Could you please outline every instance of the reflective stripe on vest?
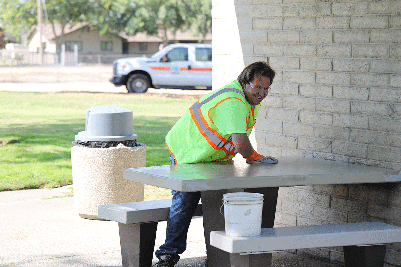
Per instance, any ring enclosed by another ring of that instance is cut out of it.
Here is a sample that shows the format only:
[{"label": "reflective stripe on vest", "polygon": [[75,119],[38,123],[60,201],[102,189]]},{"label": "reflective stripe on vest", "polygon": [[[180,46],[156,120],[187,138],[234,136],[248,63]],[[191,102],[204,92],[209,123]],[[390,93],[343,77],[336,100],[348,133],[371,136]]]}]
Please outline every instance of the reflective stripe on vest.
[{"label": "reflective stripe on vest", "polygon": [[[197,126],[199,131],[205,138],[210,145],[217,150],[222,149],[227,155],[224,159],[231,155],[235,155],[237,152],[231,141],[231,136],[227,139],[223,138],[217,131],[209,127],[200,110],[203,105],[218,96],[224,93],[231,92],[237,93],[241,95],[241,96],[245,98],[244,92],[234,88],[225,88],[221,90],[210,96],[201,102],[197,101],[196,103],[191,106],[190,110],[191,116]],[[253,110],[256,108],[252,105]]]}]

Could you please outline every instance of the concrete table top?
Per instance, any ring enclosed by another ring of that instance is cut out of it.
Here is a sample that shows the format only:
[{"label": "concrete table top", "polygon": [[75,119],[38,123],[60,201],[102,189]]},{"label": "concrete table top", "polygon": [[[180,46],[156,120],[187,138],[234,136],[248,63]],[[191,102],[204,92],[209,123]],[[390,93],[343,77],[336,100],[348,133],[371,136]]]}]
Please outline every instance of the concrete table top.
[{"label": "concrete table top", "polygon": [[272,165],[252,165],[248,164],[244,161],[232,163],[188,164],[180,164],[173,166],[167,165],[125,169],[123,175],[124,179],[141,183],[184,192],[244,188],[274,187],[291,186],[348,184],[401,182],[401,171],[397,171],[389,169],[329,160],[298,157],[278,157],[279,163]]}]

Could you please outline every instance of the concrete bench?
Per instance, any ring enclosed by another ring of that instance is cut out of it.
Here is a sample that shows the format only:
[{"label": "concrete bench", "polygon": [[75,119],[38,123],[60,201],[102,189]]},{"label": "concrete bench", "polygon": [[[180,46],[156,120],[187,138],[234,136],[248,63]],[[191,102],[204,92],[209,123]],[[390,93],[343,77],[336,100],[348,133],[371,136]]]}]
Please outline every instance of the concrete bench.
[{"label": "concrete bench", "polygon": [[251,264],[254,260],[258,261],[262,257],[266,257],[266,253],[270,253],[276,251],[309,248],[343,246],[344,248],[345,266],[360,267],[383,267],[386,248],[384,244],[401,242],[401,228],[388,224],[377,222],[365,222],[361,223],[354,223],[290,227],[270,228],[263,228],[260,236],[250,237],[239,237],[227,236],[224,231],[213,231],[210,235],[210,244],[229,253],[234,267],[247,266],[259,266]]},{"label": "concrete bench", "polygon": [[[171,199],[160,200],[136,202],[118,204],[102,205],[98,207],[98,217],[105,220],[118,221],[122,259],[122,263],[124,267],[148,267],[152,265],[153,253],[155,244],[157,225],[158,221],[167,221],[171,204]],[[195,216],[202,216],[202,204],[199,203],[194,215]]]}]

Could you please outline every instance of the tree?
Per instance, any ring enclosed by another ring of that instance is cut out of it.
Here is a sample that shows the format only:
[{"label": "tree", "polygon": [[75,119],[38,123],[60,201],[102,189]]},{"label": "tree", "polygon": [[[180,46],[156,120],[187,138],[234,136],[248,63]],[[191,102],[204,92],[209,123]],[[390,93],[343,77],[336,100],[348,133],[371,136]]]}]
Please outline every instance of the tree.
[{"label": "tree", "polygon": [[87,21],[91,27],[98,29],[101,35],[109,33],[119,33],[123,31],[131,17],[135,12],[137,5],[134,0],[92,0],[91,2],[92,4],[91,13],[87,13],[88,20]]},{"label": "tree", "polygon": [[6,41],[4,31],[1,26],[0,28],[0,49],[3,49],[5,46]]},{"label": "tree", "polygon": [[[135,34],[141,32],[145,32],[150,35],[158,35],[160,28],[162,31],[162,38],[164,42],[168,42],[168,38],[167,34],[168,30],[172,30],[174,35],[178,29],[184,28],[185,23],[179,10],[179,0],[136,0],[136,8],[130,15],[124,29],[127,34]],[[130,0],[123,0],[128,1]]]},{"label": "tree", "polygon": [[[172,31],[174,35],[178,30],[191,29],[194,35],[200,36],[200,39],[204,39],[207,33],[211,32],[211,0],[45,0],[40,0],[46,5],[41,5],[47,9],[43,21],[47,19],[52,26],[54,35],[58,37],[56,40],[58,53],[63,42],[66,26],[80,22],[86,22],[91,27],[97,28],[101,34],[125,32],[130,35],[136,34],[140,32],[144,32],[150,35],[158,35],[161,30],[163,42],[169,42],[167,32]],[[3,19],[0,18],[0,22],[12,34],[18,36],[26,29],[30,29],[37,24],[37,0],[0,0],[0,14],[4,14]],[[56,24],[61,25],[61,35],[56,30]]]},{"label": "tree", "polygon": [[191,30],[193,35],[199,37],[199,41],[202,42],[205,38],[208,33],[211,33],[212,25],[211,8],[212,10],[212,0],[182,0],[178,2],[179,4],[179,10],[182,17],[185,22],[186,28]]},{"label": "tree", "polygon": [[97,12],[89,23],[98,27],[101,33],[123,31],[130,35],[136,34],[140,32],[145,32],[150,35],[162,35],[163,42],[169,42],[167,32],[172,31],[174,35],[178,30],[185,30],[190,29],[195,36],[199,36],[201,41],[211,30],[212,21],[211,14],[211,9],[212,5],[211,0],[97,0],[98,4],[103,8],[96,8]]},{"label": "tree", "polygon": [[1,22],[4,27],[11,35],[20,37],[20,35],[25,29],[29,29],[37,23],[36,8],[36,1],[32,0],[25,1],[23,2],[18,0],[14,1],[4,0],[0,0],[0,12],[3,16]]},{"label": "tree", "polygon": [[[40,0],[46,5],[42,5],[46,12],[44,18],[47,18],[52,27],[54,36],[61,38],[56,38],[57,46],[57,51],[60,51],[60,47],[63,42],[64,35],[67,25],[86,21],[88,14],[94,13],[93,12],[94,5],[93,4],[94,0],[87,1],[77,0],[45,0],[47,1]],[[37,25],[37,0],[16,0],[12,1],[6,0],[0,0],[0,13],[4,14],[3,23],[7,30],[14,35],[18,36],[26,29],[31,29],[33,25]],[[61,24],[61,34],[59,35],[56,29],[56,24]]]},{"label": "tree", "polygon": [[[53,33],[56,38],[56,50],[58,54],[61,50],[61,46],[64,42],[64,37],[67,25],[69,25],[80,22],[84,22],[87,20],[87,16],[93,12],[94,7],[91,1],[73,0],[46,0],[46,5],[47,15],[49,22],[52,26]],[[56,24],[59,24],[61,28],[61,33],[59,36],[56,29]]]}]

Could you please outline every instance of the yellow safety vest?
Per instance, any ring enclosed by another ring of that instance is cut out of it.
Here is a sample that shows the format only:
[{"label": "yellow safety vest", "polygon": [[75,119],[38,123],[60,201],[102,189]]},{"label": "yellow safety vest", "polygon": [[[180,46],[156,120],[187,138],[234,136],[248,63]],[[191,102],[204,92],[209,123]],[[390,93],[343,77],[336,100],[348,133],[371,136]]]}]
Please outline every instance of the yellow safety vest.
[{"label": "yellow safety vest", "polygon": [[[246,117],[246,132],[249,136],[254,125],[255,121],[260,105],[254,106],[250,104],[246,101],[244,91],[237,80],[217,90],[211,92],[207,94],[191,106],[189,110],[181,117],[169,132],[166,137],[166,143],[170,152],[174,157],[177,163],[192,163],[230,160],[237,153],[231,139],[231,134],[222,134],[213,121],[213,116],[225,116],[226,121],[232,119],[233,116],[237,118],[242,116]],[[211,111],[224,101],[236,101],[235,104],[244,105],[244,107],[234,114],[231,113],[211,115]]]}]

